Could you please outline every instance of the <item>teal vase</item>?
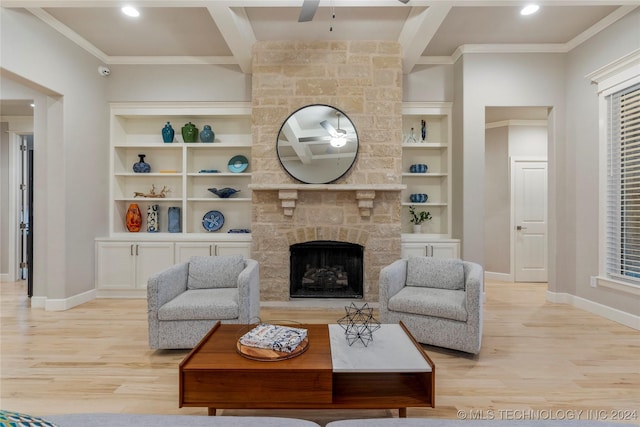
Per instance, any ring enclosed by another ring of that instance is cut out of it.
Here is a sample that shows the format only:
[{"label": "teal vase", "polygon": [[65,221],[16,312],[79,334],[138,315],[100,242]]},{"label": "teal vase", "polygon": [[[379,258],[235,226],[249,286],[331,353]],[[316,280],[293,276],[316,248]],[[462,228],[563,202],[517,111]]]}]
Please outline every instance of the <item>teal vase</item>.
[{"label": "teal vase", "polygon": [[163,140],[166,143],[172,143],[174,139],[175,132],[170,123],[171,122],[167,122],[162,130],[162,134]]}]

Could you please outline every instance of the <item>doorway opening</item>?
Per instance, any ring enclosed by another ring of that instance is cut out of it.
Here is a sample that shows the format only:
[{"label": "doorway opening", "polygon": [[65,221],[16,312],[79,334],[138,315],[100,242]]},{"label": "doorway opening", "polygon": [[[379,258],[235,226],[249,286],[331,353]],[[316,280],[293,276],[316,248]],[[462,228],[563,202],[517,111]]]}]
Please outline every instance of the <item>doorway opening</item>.
[{"label": "doorway opening", "polygon": [[549,141],[549,116],[551,111],[550,107],[485,107],[485,207],[484,218],[485,236],[492,236],[485,240],[485,277],[495,280],[509,282],[548,282],[548,203],[547,156]]}]

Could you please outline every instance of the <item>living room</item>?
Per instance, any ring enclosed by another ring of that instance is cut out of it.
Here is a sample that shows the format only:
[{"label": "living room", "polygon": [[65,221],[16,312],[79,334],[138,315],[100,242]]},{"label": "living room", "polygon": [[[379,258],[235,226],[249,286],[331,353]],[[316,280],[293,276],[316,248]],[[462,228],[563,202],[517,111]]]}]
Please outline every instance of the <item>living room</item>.
[{"label": "living room", "polygon": [[[599,219],[599,180],[600,156],[598,94],[588,75],[637,51],[640,12],[627,4],[630,10],[590,37],[556,51],[534,52],[476,52],[469,50],[443,64],[420,64],[401,76],[401,102],[451,102],[453,119],[452,216],[451,237],[459,239],[462,258],[484,265],[485,246],[492,236],[485,236],[483,214],[486,190],[484,181],[485,115],[486,107],[546,107],[550,110],[548,158],[549,162],[549,276],[544,298],[551,302],[568,304],[640,330],[640,295],[634,286],[592,286],[593,278],[601,277]],[[111,74],[106,78],[95,71],[105,64],[19,5],[2,2],[2,99],[32,99],[35,104],[33,123],[36,150],[35,165],[34,291],[30,309],[52,311],[84,305],[95,298],[95,240],[109,235],[109,196],[110,103],[223,102],[253,102],[253,75],[233,64],[108,64]],[[397,244],[388,262],[401,256]],[[313,103],[334,99],[318,95]],[[46,2],[32,2],[32,7],[47,7]]]}]

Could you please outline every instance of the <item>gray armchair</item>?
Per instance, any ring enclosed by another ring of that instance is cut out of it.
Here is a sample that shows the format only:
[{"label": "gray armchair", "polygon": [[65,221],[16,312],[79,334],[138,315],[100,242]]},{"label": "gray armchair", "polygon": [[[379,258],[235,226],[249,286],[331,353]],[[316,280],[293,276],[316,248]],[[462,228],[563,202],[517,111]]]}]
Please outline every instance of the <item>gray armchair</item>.
[{"label": "gray armchair", "polygon": [[381,269],[379,281],[379,315],[381,323],[396,323],[402,321],[418,342],[431,345],[458,350],[476,355],[480,351],[482,334],[482,309],[483,271],[481,265],[456,259],[441,259],[430,257],[416,257],[397,261]]},{"label": "gray armchair", "polygon": [[149,278],[147,288],[149,339],[149,346],[153,349],[189,349],[194,347],[219,319],[222,323],[248,324],[259,319],[260,309],[259,270],[257,261],[235,255],[231,256],[192,257],[189,262],[175,265]]}]

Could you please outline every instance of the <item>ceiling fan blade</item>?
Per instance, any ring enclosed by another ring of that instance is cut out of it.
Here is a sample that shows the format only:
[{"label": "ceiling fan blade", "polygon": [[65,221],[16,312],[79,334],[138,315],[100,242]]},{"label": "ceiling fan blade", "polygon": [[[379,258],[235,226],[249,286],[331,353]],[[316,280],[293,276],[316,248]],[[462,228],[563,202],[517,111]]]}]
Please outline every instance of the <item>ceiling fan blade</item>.
[{"label": "ceiling fan blade", "polygon": [[298,22],[307,22],[312,20],[315,14],[319,4],[319,0],[304,0],[302,6],[299,17]]},{"label": "ceiling fan blade", "polygon": [[335,138],[340,136],[336,129],[326,120],[323,120],[320,124],[331,136]]}]

